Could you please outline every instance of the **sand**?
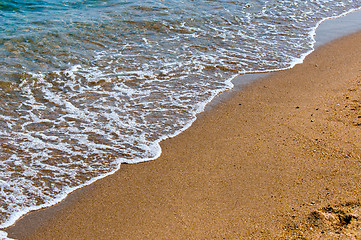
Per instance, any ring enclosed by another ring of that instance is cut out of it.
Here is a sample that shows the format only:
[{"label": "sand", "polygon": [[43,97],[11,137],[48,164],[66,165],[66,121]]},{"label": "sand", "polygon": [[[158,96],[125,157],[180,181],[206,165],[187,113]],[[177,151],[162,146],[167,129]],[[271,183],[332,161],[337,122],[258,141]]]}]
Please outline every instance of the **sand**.
[{"label": "sand", "polygon": [[307,57],[303,64],[297,65],[293,69],[277,72],[246,86],[229,98],[219,100],[217,105],[200,115],[192,127],[176,137],[161,142],[163,153],[158,160],[132,165],[122,165],[118,172],[72,194],[63,202],[53,207],[26,215],[14,226],[8,229],[9,236],[21,239],[293,239],[361,239],[361,63],[361,33],[356,33],[325,45]]}]

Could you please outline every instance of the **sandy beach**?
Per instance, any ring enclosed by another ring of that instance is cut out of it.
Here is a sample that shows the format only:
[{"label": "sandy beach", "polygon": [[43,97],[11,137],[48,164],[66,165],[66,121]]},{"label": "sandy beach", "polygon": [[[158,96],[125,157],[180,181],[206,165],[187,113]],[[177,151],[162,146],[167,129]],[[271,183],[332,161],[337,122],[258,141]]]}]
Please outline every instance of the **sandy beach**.
[{"label": "sandy beach", "polygon": [[118,172],[72,194],[63,202],[53,207],[26,215],[12,227],[6,229],[10,237],[18,239],[361,239],[361,233],[361,94],[361,32],[327,43],[307,57],[303,64],[298,65],[291,69],[275,73],[247,86],[229,98],[220,100],[216,106],[200,115],[192,127],[181,134],[160,144],[164,152],[158,160],[132,165],[123,164]]}]

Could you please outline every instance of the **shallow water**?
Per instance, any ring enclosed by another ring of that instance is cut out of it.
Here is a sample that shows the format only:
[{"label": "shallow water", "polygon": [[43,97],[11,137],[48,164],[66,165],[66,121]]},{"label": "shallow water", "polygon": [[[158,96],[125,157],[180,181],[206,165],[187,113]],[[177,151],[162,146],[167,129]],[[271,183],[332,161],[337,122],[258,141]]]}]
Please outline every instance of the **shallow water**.
[{"label": "shallow water", "polygon": [[219,93],[232,87],[230,80],[239,73],[265,72],[292,67],[313,50],[313,35],[318,23],[324,19],[337,16],[361,7],[361,1],[344,0],[284,1],[221,1],[119,1],[78,0],[66,1],[54,0],[34,1],[6,0],[0,3],[0,166],[0,222],[2,227],[10,225],[19,217],[28,211],[53,204],[63,198],[74,189],[115,171],[121,162],[133,163],[156,158],[160,153],[158,142],[187,128],[195,119],[195,114],[202,111],[205,105]]}]

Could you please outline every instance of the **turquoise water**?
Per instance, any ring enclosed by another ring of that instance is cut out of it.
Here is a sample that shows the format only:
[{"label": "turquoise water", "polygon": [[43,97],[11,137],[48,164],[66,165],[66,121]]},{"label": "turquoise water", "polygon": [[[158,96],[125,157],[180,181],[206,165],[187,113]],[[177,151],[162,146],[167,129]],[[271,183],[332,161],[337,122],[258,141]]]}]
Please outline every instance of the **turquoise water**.
[{"label": "turquoise water", "polygon": [[231,79],[241,73],[265,72],[288,68],[302,61],[305,56],[313,50],[313,34],[320,21],[337,16],[361,7],[361,1],[334,1],[328,0],[296,1],[210,1],[119,1],[59,1],[27,1],[13,0],[0,2],[0,169],[0,223],[2,227],[8,226],[28,211],[51,205],[61,200],[71,191],[115,171],[122,162],[133,163],[155,159],[160,153],[159,141],[182,131],[194,121],[196,116],[215,95],[232,87]]}]

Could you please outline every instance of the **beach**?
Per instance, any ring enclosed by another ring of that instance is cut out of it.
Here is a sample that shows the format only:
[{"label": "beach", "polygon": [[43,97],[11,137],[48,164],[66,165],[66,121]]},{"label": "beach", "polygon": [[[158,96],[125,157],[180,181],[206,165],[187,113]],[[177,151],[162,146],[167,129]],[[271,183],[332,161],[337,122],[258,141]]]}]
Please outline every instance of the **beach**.
[{"label": "beach", "polygon": [[[281,2],[276,0],[258,1],[130,1],[125,2],[116,0],[106,1],[38,1],[26,4],[20,1],[4,0],[0,5],[0,54],[2,58],[0,72],[0,170],[0,240],[8,233],[1,230],[14,225],[18,220],[29,213],[56,205],[66,199],[68,195],[81,189],[126,167],[125,164],[135,164],[158,159],[162,153],[161,142],[178,135],[193,125],[197,118],[202,118],[204,112],[212,111],[256,82],[276,72],[291,68],[303,62],[308,55],[325,43],[361,30],[361,4],[360,0],[337,1],[329,0],[308,2],[300,0]],[[239,136],[248,144],[249,133],[239,130]],[[252,121],[256,115],[245,115],[243,120]],[[55,214],[46,214],[41,217],[43,222],[49,222],[45,218]],[[238,157],[245,154],[246,147],[242,147]],[[232,131],[245,126],[236,124]],[[178,156],[171,159],[178,165]],[[254,100],[248,97],[247,103]]]},{"label": "beach", "polygon": [[296,239],[361,239],[360,165],[361,155],[361,32],[342,38],[322,46],[306,58],[304,62],[291,69],[270,74],[220,99],[208,110],[200,114],[191,127],[175,137],[161,142],[162,154],[157,160],[136,164],[123,164],[116,173],[72,193],[63,201],[55,206],[28,214],[7,230],[11,238],[22,239]]},{"label": "beach", "polygon": [[70,194],[64,201],[50,208],[30,213],[6,230],[11,238],[22,239],[298,239],[361,239],[360,225],[361,221],[360,179],[361,165],[361,33],[359,32],[324,45],[308,56],[304,62],[291,69],[277,72],[243,87],[229,97],[223,98],[211,109],[201,113],[191,127],[177,136],[161,142],[162,154],[157,160],[135,164],[123,164],[116,173]]}]

